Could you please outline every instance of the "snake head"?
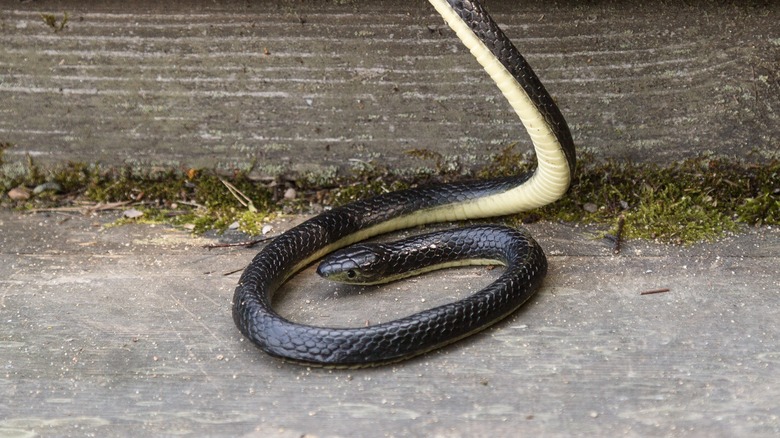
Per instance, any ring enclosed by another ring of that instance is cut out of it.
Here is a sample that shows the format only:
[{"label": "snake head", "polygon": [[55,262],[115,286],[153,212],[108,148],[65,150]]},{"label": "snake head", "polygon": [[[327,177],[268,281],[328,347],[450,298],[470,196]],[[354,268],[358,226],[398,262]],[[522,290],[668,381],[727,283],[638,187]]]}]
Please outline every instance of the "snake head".
[{"label": "snake head", "polygon": [[378,246],[371,244],[359,244],[338,250],[326,256],[317,268],[317,273],[322,277],[332,281],[353,284],[374,284],[383,282],[384,271],[380,262],[382,258]]}]

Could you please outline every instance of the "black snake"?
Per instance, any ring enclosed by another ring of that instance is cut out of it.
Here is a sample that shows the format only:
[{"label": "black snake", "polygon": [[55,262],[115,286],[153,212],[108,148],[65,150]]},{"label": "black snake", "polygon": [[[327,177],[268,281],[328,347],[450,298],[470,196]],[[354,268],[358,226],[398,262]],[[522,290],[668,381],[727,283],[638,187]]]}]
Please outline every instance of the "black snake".
[{"label": "black snake", "polygon": [[498,216],[540,207],[560,198],[568,189],[575,166],[575,150],[568,126],[553,100],[523,57],[477,1],[429,0],[495,82],[520,118],[534,143],[538,168],[532,173],[501,179],[439,185],[389,193],[329,210],[281,234],[256,255],[241,277],[233,299],[233,318],[241,333],[270,355],[305,364],[341,367],[373,366],[402,360],[447,344],[484,328],[513,312],[534,293],[546,271],[546,259],[536,243],[522,230],[488,228],[485,234],[473,228],[464,231],[459,242],[489,242],[487,246],[502,246],[502,250],[490,255],[494,260],[507,264],[507,269],[495,283],[463,300],[417,313],[401,319],[361,328],[326,328],[294,323],[278,315],[272,308],[272,294],[290,277],[319,258],[336,250],[375,235],[421,224]]}]

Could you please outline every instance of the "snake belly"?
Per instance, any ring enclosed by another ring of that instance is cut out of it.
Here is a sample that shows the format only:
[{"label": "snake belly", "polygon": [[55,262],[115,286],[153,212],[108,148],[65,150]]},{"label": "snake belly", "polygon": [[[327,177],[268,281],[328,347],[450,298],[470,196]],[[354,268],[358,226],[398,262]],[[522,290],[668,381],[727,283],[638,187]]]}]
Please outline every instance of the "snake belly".
[{"label": "snake belly", "polygon": [[[273,294],[287,279],[314,261],[335,250],[379,234],[423,224],[500,216],[540,207],[560,198],[569,188],[576,161],[574,145],[567,124],[553,100],[523,57],[477,1],[428,0],[491,77],[507,99],[531,137],[537,159],[537,167],[533,172],[507,178],[437,185],[387,193],[370,199],[354,202],[322,213],[278,236],[255,256],[243,273],[233,296],[233,319],[240,332],[266,353],[293,362],[311,365],[335,367],[359,367],[380,365],[406,359],[450,343],[486,327],[514,311],[524,300],[511,297],[529,297],[539,285],[546,269],[543,252],[532,250],[523,264],[522,274],[508,282],[509,288],[501,288],[498,297],[492,285],[461,301],[423,311],[402,319],[360,328],[334,328],[305,325],[289,321],[275,312],[272,306]],[[485,305],[501,301],[501,306]]]}]

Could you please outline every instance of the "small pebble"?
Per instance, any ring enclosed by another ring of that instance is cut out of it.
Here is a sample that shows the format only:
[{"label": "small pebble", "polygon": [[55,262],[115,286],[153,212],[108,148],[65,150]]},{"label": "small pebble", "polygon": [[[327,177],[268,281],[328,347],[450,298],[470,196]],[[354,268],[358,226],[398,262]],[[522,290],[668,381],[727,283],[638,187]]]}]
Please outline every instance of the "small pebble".
[{"label": "small pebble", "polygon": [[240,223],[237,221],[236,221],[232,223],[228,226],[228,229],[233,230],[235,230],[239,228],[240,227]]},{"label": "small pebble", "polygon": [[29,199],[31,194],[30,190],[25,187],[22,186],[12,189],[8,192],[7,191],[7,196],[13,200],[17,201],[21,201]]},{"label": "small pebble", "polygon": [[284,195],[284,199],[291,200],[295,199],[297,197],[297,193],[295,189],[293,188],[289,188],[285,191]]},{"label": "small pebble", "polygon": [[61,192],[62,188],[58,183],[54,182],[46,182],[35,187],[33,191],[34,194],[40,194],[47,191]]},{"label": "small pebble", "polygon": [[130,209],[123,212],[123,216],[127,218],[134,219],[138,218],[143,216],[144,213],[134,208]]},{"label": "small pebble", "polygon": [[594,213],[598,210],[598,206],[596,204],[592,203],[585,203],[582,208],[587,212],[592,213]]}]

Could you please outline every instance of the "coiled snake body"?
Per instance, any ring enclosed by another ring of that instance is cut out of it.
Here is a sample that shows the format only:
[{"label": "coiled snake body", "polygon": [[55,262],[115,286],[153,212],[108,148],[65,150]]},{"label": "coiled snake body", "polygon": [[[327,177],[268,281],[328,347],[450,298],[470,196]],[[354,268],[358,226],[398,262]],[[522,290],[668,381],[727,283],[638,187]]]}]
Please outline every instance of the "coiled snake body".
[{"label": "coiled snake body", "polygon": [[546,271],[546,259],[537,244],[523,231],[504,235],[494,229],[499,241],[510,245],[507,271],[494,283],[464,300],[420,312],[402,319],[361,328],[328,328],[297,324],[278,315],[272,308],[272,295],[288,278],[314,261],[338,249],[375,235],[422,224],[498,216],[540,207],[556,200],[567,191],[575,165],[575,151],[570,132],[561,113],[529,65],[477,1],[429,0],[495,82],[520,118],[533,141],[538,163],[534,173],[509,178],[423,187],[384,194],[327,211],[283,233],[258,253],[243,273],[233,299],[233,318],[241,333],[270,355],[305,364],[344,367],[372,366],[402,360],[447,344],[484,328],[513,312],[534,293]]}]

